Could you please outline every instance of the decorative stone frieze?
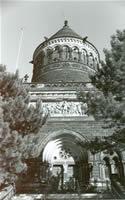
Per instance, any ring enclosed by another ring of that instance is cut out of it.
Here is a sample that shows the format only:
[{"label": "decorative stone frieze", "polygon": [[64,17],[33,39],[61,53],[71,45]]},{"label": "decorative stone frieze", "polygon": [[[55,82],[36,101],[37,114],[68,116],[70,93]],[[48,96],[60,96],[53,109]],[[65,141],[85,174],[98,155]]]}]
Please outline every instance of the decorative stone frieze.
[{"label": "decorative stone frieze", "polygon": [[63,101],[59,102],[55,101],[57,102],[50,102],[44,103],[42,104],[43,112],[51,114],[49,115],[52,116],[56,116],[54,117],[60,116],[64,117],[65,116],[87,116],[86,113],[86,106],[87,108],[86,104],[84,104],[80,102],[75,102],[69,101],[71,102]]}]

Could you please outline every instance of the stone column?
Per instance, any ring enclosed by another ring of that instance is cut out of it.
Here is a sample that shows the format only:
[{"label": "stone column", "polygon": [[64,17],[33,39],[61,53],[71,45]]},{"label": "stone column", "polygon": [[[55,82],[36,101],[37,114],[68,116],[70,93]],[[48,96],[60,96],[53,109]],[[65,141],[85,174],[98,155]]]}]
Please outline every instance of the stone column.
[{"label": "stone column", "polygon": [[69,60],[72,60],[72,49],[70,49],[69,52]]},{"label": "stone column", "polygon": [[101,176],[102,176],[104,180],[106,180],[106,176],[105,169],[106,165],[105,167],[104,163],[102,163],[102,167],[101,170],[102,168],[101,173],[102,171]]},{"label": "stone column", "polygon": [[99,164],[96,157],[98,156],[95,154],[93,156],[93,166],[92,175],[92,179],[98,179],[99,177]]},{"label": "stone column", "polygon": [[108,168],[102,160],[99,164],[99,167],[100,171],[99,176],[100,180],[101,180],[105,181],[107,177],[108,179],[109,177]]},{"label": "stone column", "polygon": [[81,56],[82,52],[80,52],[78,53],[79,59],[77,60],[81,62],[82,61]]},{"label": "stone column", "polygon": [[92,178],[93,179],[94,179],[98,180],[99,178],[99,173],[100,169],[99,168],[99,164],[98,163],[94,163],[93,165]]}]

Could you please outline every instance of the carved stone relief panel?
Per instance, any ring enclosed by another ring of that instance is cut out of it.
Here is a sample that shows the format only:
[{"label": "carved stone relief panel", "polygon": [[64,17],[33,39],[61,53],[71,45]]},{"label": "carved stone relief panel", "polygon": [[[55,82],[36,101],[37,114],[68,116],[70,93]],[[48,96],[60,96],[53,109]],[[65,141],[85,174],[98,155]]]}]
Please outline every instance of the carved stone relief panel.
[{"label": "carved stone relief panel", "polygon": [[74,102],[62,101],[60,102],[46,102],[48,103],[44,102],[42,104],[43,110],[44,112],[48,112],[50,115],[51,116],[87,116],[86,112],[87,108],[87,105],[85,103],[79,102]]}]

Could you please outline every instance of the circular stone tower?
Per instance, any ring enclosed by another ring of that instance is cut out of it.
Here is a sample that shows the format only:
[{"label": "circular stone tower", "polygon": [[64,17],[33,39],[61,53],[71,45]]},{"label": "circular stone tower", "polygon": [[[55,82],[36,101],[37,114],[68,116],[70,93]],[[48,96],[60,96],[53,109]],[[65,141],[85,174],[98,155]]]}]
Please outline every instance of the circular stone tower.
[{"label": "circular stone tower", "polygon": [[64,82],[62,83],[69,82],[89,82],[89,75],[93,73],[96,69],[99,62],[99,54],[97,50],[94,45],[89,42],[86,37],[83,38],[73,31],[68,25],[68,21],[65,21],[64,24],[63,28],[61,29],[55,34],[49,38],[45,37],[45,41],[38,46],[35,51],[33,55],[33,71],[32,82],[43,83]]}]

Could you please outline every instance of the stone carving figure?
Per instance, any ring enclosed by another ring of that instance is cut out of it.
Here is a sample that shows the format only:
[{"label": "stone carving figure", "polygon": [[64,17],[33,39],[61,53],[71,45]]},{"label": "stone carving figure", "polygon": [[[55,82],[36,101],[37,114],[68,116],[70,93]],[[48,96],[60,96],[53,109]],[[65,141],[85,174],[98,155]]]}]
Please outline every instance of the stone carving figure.
[{"label": "stone carving figure", "polygon": [[86,104],[84,104],[81,102],[82,103],[76,102],[71,102],[63,101],[61,102],[55,102],[47,103],[43,103],[43,111],[45,112],[49,112],[51,116],[52,115],[74,115],[72,116],[78,115],[76,116],[82,115],[80,116],[85,115],[86,108]]}]

